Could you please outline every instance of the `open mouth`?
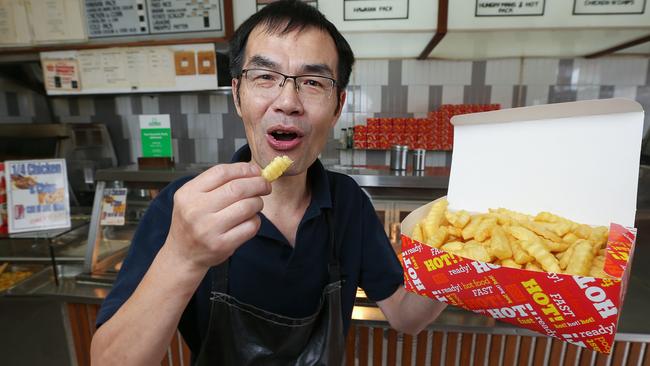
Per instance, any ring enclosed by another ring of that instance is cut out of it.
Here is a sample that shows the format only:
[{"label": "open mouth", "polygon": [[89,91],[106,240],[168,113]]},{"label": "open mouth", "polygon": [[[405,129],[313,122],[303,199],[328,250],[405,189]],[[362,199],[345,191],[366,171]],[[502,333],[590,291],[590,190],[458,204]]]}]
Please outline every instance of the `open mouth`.
[{"label": "open mouth", "polygon": [[290,141],[298,137],[298,134],[293,132],[277,131],[273,131],[275,132],[271,132],[271,137],[272,135],[274,139],[281,141]]},{"label": "open mouth", "polygon": [[303,135],[302,131],[294,127],[286,126],[275,126],[267,130],[267,139],[269,143],[274,149],[279,150],[287,150],[295,148],[299,144],[302,139]]}]

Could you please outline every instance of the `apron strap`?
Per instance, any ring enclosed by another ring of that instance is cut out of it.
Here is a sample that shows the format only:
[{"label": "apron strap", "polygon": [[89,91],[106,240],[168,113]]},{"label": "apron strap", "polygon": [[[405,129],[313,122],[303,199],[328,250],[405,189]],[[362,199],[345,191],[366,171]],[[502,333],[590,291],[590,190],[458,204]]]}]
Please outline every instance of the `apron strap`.
[{"label": "apron strap", "polygon": [[328,178],[329,187],[332,207],[326,211],[326,220],[328,228],[330,256],[328,266],[329,284],[340,281],[344,281],[346,275],[342,273],[342,267],[340,264],[340,257],[342,242],[342,240],[339,234],[343,231],[341,228],[335,228],[333,222],[334,222],[333,217],[336,206],[335,202],[336,190],[336,183],[333,174],[327,174]]},{"label": "apron strap", "polygon": [[342,278],[341,267],[339,259],[341,248],[341,241],[335,236],[336,230],[334,230],[332,215],[332,210],[330,209],[326,211],[326,220],[328,228],[329,240],[330,257],[328,263],[328,267],[329,283],[339,282]]},{"label": "apron strap", "polygon": [[212,268],[212,290],[217,292],[227,294],[228,292],[228,273],[230,258],[229,258],[217,266]]}]

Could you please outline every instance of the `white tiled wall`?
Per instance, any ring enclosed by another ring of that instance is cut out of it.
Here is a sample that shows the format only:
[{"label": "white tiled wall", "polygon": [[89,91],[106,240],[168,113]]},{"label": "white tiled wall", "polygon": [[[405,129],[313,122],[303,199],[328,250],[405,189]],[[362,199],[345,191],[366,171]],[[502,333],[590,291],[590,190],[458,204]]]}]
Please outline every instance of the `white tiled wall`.
[{"label": "white tiled wall", "polygon": [[492,85],[491,90],[490,103],[499,103],[502,108],[508,108],[512,107],[512,103],[514,87],[515,84],[507,84],[503,85]]},{"label": "white tiled wall", "polygon": [[504,59],[502,60],[488,60],[486,63],[486,72],[485,83],[486,85],[501,86],[510,86],[518,84],[521,72],[521,59]]},{"label": "white tiled wall", "polygon": [[524,59],[523,66],[523,71],[521,80],[521,84],[526,85],[552,85],[556,84],[559,65],[557,59]]},{"label": "white tiled wall", "polygon": [[[366,118],[382,116],[424,117],[429,110],[441,104],[459,104],[479,100],[499,104],[504,108],[614,96],[638,100],[646,110],[650,110],[649,59],[638,57],[610,57],[595,59],[554,59],[550,58],[504,59],[481,61],[403,60],[358,60],[351,75],[347,98],[341,117],[332,134],[332,139],[340,139],[340,129],[366,123]],[[0,79],[0,122],[13,123],[51,122],[50,113],[54,114],[54,122],[84,122],[103,123],[107,125],[122,164],[133,162],[140,153],[138,114],[172,113],[172,131],[175,151],[185,154],[183,162],[205,162],[228,161],[234,149],[246,142],[244,133],[230,94],[200,93],[66,97],[45,97],[5,79]],[[330,154],[327,159],[339,157],[341,164],[365,164],[369,155],[371,161],[377,162],[389,155],[356,151],[335,150],[336,142],[330,140]],[[434,166],[448,163],[449,153],[432,151],[427,157],[427,164]],[[650,126],[650,118],[646,117],[646,131]],[[52,109],[48,110],[48,98]]]}]

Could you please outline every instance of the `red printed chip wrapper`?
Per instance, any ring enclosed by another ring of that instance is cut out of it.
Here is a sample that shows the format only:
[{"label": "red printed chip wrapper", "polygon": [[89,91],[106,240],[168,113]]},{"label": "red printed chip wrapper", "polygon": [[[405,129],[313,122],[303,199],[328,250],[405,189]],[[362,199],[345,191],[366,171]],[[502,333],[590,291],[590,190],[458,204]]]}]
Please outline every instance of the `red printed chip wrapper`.
[{"label": "red printed chip wrapper", "polygon": [[[428,246],[402,234],[402,264],[404,268],[405,286],[407,290],[436,300],[487,316],[602,353],[610,353],[613,344],[627,283],[637,230],[612,223],[607,245],[604,271],[613,277],[607,279],[515,269],[465,258]],[[427,214],[433,202],[412,212],[402,223],[402,233],[411,233],[415,224]]]}]

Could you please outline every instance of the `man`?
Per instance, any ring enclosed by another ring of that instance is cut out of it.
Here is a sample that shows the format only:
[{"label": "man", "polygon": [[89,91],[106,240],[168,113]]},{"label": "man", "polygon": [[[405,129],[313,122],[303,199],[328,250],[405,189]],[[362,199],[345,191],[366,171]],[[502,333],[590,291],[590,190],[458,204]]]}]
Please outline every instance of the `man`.
[{"label": "man", "polygon": [[[177,327],[193,352],[193,360],[199,364],[223,364],[228,365],[341,364],[344,334],[349,326],[357,285],[377,304],[395,329],[414,334],[426,326],[443,310],[445,305],[404,291],[402,270],[368,199],[350,177],[325,171],[317,158],[341,112],[346,96],[345,90],[354,59],[346,40],[317,10],[298,1],[283,1],[269,5],[251,17],[238,29],[231,42],[231,68],[234,103],[243,121],[249,145],[236,153],[232,164],[217,165],[194,178],[171,183],[152,203],[135,234],[132,245],[114,287],[101,309],[91,351],[94,365],[159,364]],[[260,169],[280,154],[289,156],[294,162],[281,178],[269,185],[260,175]]]}]

